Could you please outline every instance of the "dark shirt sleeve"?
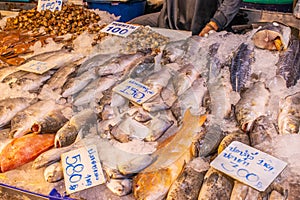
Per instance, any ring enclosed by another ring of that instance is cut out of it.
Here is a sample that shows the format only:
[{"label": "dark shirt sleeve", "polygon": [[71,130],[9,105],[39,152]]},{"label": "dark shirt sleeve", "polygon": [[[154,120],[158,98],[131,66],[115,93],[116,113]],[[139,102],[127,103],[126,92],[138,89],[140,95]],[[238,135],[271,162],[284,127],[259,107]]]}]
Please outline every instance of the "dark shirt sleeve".
[{"label": "dark shirt sleeve", "polygon": [[229,25],[229,24],[238,12],[242,2],[242,0],[224,0],[220,5],[211,20],[217,23],[219,30],[222,30]]}]

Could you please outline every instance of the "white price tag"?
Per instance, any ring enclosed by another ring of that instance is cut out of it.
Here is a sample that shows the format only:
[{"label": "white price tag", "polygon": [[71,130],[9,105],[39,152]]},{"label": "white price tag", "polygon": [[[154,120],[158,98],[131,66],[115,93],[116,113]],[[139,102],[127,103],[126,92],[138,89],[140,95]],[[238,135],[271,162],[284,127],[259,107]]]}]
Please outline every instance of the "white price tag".
[{"label": "white price tag", "polygon": [[56,10],[60,11],[62,6],[62,0],[38,0],[38,2],[37,11],[48,10],[52,11],[52,12]]},{"label": "white price tag", "polygon": [[124,37],[126,37],[132,33],[133,32],[141,26],[135,25],[119,22],[113,22],[111,23],[102,29],[101,28],[100,32],[104,32],[107,33]]},{"label": "white price tag", "polygon": [[90,146],[84,147],[62,154],[61,157],[64,175],[66,191],[69,194],[79,191],[101,184],[105,182],[105,179],[98,155],[96,145],[92,145]]},{"label": "white price tag", "polygon": [[57,64],[53,64],[40,61],[32,60],[33,61],[28,61],[30,62],[24,64],[17,68],[20,70],[27,71],[27,72],[31,72],[35,73],[42,74],[51,69],[57,66],[55,65]]},{"label": "white price tag", "polygon": [[217,158],[212,161],[210,165],[216,169],[260,191],[264,191],[288,164],[270,155],[237,141],[233,141],[230,145],[217,156]]},{"label": "white price tag", "polygon": [[147,86],[133,79],[130,78],[113,88],[113,91],[116,92],[121,95],[138,104],[142,104],[143,103],[155,95],[156,93],[153,91]]}]

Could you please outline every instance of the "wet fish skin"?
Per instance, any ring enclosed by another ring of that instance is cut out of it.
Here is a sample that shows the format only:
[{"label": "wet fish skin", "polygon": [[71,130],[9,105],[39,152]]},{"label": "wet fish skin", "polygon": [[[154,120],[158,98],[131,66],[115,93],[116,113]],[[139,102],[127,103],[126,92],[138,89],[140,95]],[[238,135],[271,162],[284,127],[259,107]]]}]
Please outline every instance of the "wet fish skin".
[{"label": "wet fish skin", "polygon": [[109,60],[105,63],[95,68],[95,74],[97,74],[99,76],[103,76],[115,74],[117,73],[129,71],[131,69],[143,60],[143,57],[147,54],[140,52],[138,52],[134,54],[127,54],[121,55],[115,58],[113,58]]},{"label": "wet fish skin", "polygon": [[46,100],[44,101],[39,101],[31,105],[25,109],[19,112],[12,118],[11,123],[11,130],[9,134],[10,136],[15,138],[20,137],[30,132],[31,132],[31,128],[34,123],[40,121],[50,113],[57,108],[57,104],[52,100]]},{"label": "wet fish skin", "polygon": [[225,175],[211,167],[211,169],[210,167],[205,175],[204,180],[198,198],[198,200],[205,200],[226,199],[230,199],[230,197],[233,187],[233,180],[229,177]]},{"label": "wet fish skin", "polygon": [[72,78],[68,80],[65,84],[63,88],[62,96],[65,97],[67,97],[75,94],[82,90],[84,88],[91,82],[98,77],[91,71],[87,71],[81,74],[77,77]]},{"label": "wet fish skin", "polygon": [[179,199],[192,200],[197,199],[204,179],[205,174],[209,168],[209,164],[201,158],[197,157],[191,161],[186,165],[181,173],[173,183],[170,188],[167,196],[166,200],[175,200]]},{"label": "wet fish skin", "polygon": [[82,111],[81,111],[73,116],[63,127],[58,130],[55,136],[55,142],[54,144],[56,148],[61,147],[67,146],[75,142],[77,136],[79,131],[83,128],[90,125],[96,124],[97,120],[97,116],[96,115],[92,109],[86,109]]},{"label": "wet fish skin", "polygon": [[282,134],[295,134],[299,133],[300,129],[299,111],[300,107],[299,108],[300,102],[300,94],[298,91],[297,93],[290,95],[285,98],[283,102],[280,106],[280,111],[278,117],[278,125],[279,133]]},{"label": "wet fish skin", "polygon": [[261,143],[266,141],[270,141],[275,137],[278,135],[278,131],[275,126],[273,122],[266,116],[259,116],[255,121],[253,125],[253,128],[249,133],[250,140],[251,146],[255,147],[257,145],[261,144]]},{"label": "wet fish skin", "polygon": [[64,178],[63,173],[63,168],[61,163],[59,162],[55,162],[57,163],[54,163],[45,168],[44,173],[44,178],[47,182],[52,183],[62,180]]},{"label": "wet fish skin", "polygon": [[266,114],[266,108],[269,101],[270,95],[270,93],[263,82],[256,82],[253,86],[248,89],[243,93],[241,98],[235,107],[235,112],[236,118],[239,124],[241,129],[244,131],[250,131],[252,127],[254,121],[259,117]]},{"label": "wet fish skin", "polygon": [[16,98],[10,98],[2,100],[0,100],[0,127],[2,127],[9,123],[12,118],[20,111],[21,111],[37,101],[37,99],[32,99],[20,97]]},{"label": "wet fish skin", "polygon": [[75,149],[74,145],[69,145],[69,146],[58,148],[53,148],[41,154],[35,159],[34,160],[32,167],[35,169],[37,169],[48,166],[56,162],[60,161],[61,157],[61,154],[68,152],[74,149]]},{"label": "wet fish skin", "polygon": [[8,144],[3,148],[0,154],[0,160],[1,172],[5,172],[16,168],[35,159],[38,155],[46,151],[52,147],[54,143],[54,135],[52,134],[29,134],[19,138],[15,138]]},{"label": "wet fish skin", "polygon": [[144,79],[143,82],[146,85],[150,87],[150,88],[158,93],[160,93],[161,90],[168,85],[168,83],[172,75],[172,72],[166,67],[162,67],[159,71],[155,72],[154,72]]},{"label": "wet fish skin", "polygon": [[295,38],[290,41],[290,43],[288,47],[285,51],[280,52],[279,58],[277,63],[276,64],[277,68],[276,73],[277,75],[281,75],[286,81],[286,86],[289,87],[294,86],[297,82],[299,78],[298,73],[299,75],[300,65],[300,58],[299,60],[300,54],[300,42],[298,38]]},{"label": "wet fish skin", "polygon": [[262,200],[263,198],[261,195],[261,193],[259,191],[252,188],[251,187],[240,182],[235,180],[234,182],[234,186],[232,190],[231,197],[230,195],[230,200],[256,200],[260,199]]},{"label": "wet fish skin", "polygon": [[123,163],[119,163],[117,167],[120,172],[124,175],[133,175],[138,173],[147,167],[152,163],[154,162],[155,158],[151,157],[153,156],[146,155],[143,157],[139,157],[129,161],[130,162]]},{"label": "wet fish skin", "polygon": [[162,58],[161,60],[162,64],[166,64],[174,62],[177,60],[179,60],[183,57],[186,52],[187,48],[188,48],[186,40],[178,40],[180,41],[176,41],[168,43],[163,50]]},{"label": "wet fish skin", "polygon": [[13,66],[9,66],[7,67],[1,68],[0,71],[0,82],[2,82],[5,78],[11,74],[15,73],[16,72],[20,70],[16,68],[18,67]]},{"label": "wet fish skin", "polygon": [[179,96],[183,94],[186,90],[192,86],[193,82],[197,79],[200,74],[200,72],[191,64],[187,64],[187,65],[181,68],[178,72],[180,74],[175,75],[175,77],[172,77],[173,82],[176,94]]},{"label": "wet fish skin", "polygon": [[249,44],[243,43],[239,46],[239,47],[235,55],[232,59],[231,65],[230,68],[231,78],[231,82],[233,90],[239,92],[245,85],[245,83],[249,80],[251,73],[251,65],[254,61],[254,47]]}]

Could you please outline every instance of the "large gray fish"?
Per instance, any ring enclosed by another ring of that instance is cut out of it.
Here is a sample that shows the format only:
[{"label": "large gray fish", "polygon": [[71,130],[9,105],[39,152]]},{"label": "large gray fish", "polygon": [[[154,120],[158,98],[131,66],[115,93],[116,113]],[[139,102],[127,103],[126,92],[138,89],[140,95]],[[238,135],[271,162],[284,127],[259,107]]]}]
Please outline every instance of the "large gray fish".
[{"label": "large gray fish", "polygon": [[127,54],[119,56],[120,57],[113,58],[109,60],[105,63],[102,65],[96,67],[95,69],[95,73],[99,76],[103,76],[110,75],[122,72],[128,71],[131,69],[143,60],[143,58],[145,55],[145,53],[139,52],[138,52],[134,54]]},{"label": "large gray fish", "polygon": [[32,132],[32,126],[36,123],[41,121],[48,117],[50,115],[51,115],[54,110],[61,109],[62,105],[58,105],[52,100],[47,100],[43,101],[39,101],[31,105],[25,109],[19,112],[15,115],[11,121],[11,130],[9,134],[15,138],[20,137],[30,132]]},{"label": "large gray fish", "polygon": [[76,94],[86,87],[88,84],[97,78],[96,74],[95,74],[91,71],[86,71],[78,76],[70,79],[66,82],[63,88],[62,96],[65,97],[67,97]]},{"label": "large gray fish", "polygon": [[282,76],[286,81],[286,85],[287,87],[294,86],[299,78],[300,62],[300,40],[297,38],[293,38],[290,42],[288,48],[280,53],[278,62],[276,64],[277,68],[276,72],[277,74]]},{"label": "large gray fish", "polygon": [[37,101],[37,99],[32,99],[20,97],[16,98],[10,98],[2,100],[0,100],[0,127],[2,127],[10,122],[11,119],[20,111],[21,111]]},{"label": "large gray fish", "polygon": [[55,71],[50,70],[41,75],[33,73],[29,73],[25,75],[19,79],[15,82],[10,84],[12,88],[16,88],[20,89],[24,91],[32,91],[37,90],[42,86],[44,82],[51,78],[51,77],[54,72]]},{"label": "large gray fish", "polygon": [[233,179],[211,167],[205,175],[203,184],[200,191],[198,198],[198,200],[204,200],[229,199],[233,188]]},{"label": "large gray fish", "polygon": [[190,109],[192,114],[197,115],[199,115],[201,111],[202,104],[203,98],[205,94],[207,91],[207,86],[206,79],[204,78],[198,78],[198,79],[194,81],[193,85],[185,92],[180,96],[178,98],[174,103],[171,108],[172,112],[179,123],[181,121],[187,109]]},{"label": "large gray fish", "polygon": [[259,28],[255,34],[253,35],[252,40],[256,47],[264,49],[273,50],[283,50],[287,48],[291,35],[291,27],[287,26],[280,23],[274,22],[272,23],[268,23],[263,26],[263,27]]},{"label": "large gray fish", "polygon": [[242,43],[239,47],[232,60],[230,68],[231,78],[231,82],[233,90],[238,92],[244,87],[246,83],[249,79],[251,74],[251,65],[254,61],[254,48],[251,44]]},{"label": "large gray fish", "polygon": [[143,83],[148,86],[153,90],[159,93],[163,88],[167,86],[170,79],[172,75],[170,71],[167,67],[162,67],[160,70],[155,72],[151,74],[143,80]]},{"label": "large gray fish", "polygon": [[266,116],[259,116],[255,121],[253,125],[253,130],[251,130],[249,134],[251,146],[255,146],[265,141],[270,141],[275,137],[278,135],[277,130],[274,123],[273,123],[271,119],[270,119]]},{"label": "large gray fish", "polygon": [[211,78],[214,76],[210,76],[210,79],[208,82],[208,89],[210,100],[210,102],[209,107],[212,115],[221,120],[225,118],[228,118],[231,112],[231,105],[234,104],[234,100],[233,96],[232,87],[230,83],[230,75],[227,69],[222,69],[218,75],[218,76],[212,79]]},{"label": "large gray fish", "polygon": [[93,100],[100,97],[102,92],[110,88],[119,80],[118,76],[106,76],[104,77],[100,77],[92,82],[86,87],[75,97],[74,101],[74,105],[78,106],[81,105],[88,103],[89,103]]},{"label": "large gray fish", "polygon": [[249,131],[252,127],[254,121],[259,117],[266,114],[267,109],[267,105],[269,101],[270,95],[270,93],[263,82],[256,82],[252,87],[248,89],[243,93],[241,98],[237,104],[236,103],[235,112],[236,118],[240,126],[243,131]]},{"label": "large gray fish", "polygon": [[200,70],[199,72],[192,64],[187,64],[178,71],[178,74],[174,75],[176,76],[172,78],[176,94],[179,96],[183,94],[186,90],[192,86],[193,82],[197,79],[200,74]]},{"label": "large gray fish", "polygon": [[54,144],[56,148],[60,147],[64,147],[74,143],[80,130],[85,127],[95,125],[97,121],[97,117],[93,110],[91,109],[86,109],[74,115],[63,127],[58,130],[55,136],[55,142]]},{"label": "large gray fish", "polygon": [[79,73],[77,74],[82,74],[84,72],[89,70],[93,70],[95,67],[100,66],[106,62],[114,57],[116,57],[119,55],[111,54],[99,54],[92,56],[93,57],[87,59],[82,63],[77,72]]},{"label": "large gray fish", "polygon": [[199,157],[194,159],[185,165],[183,170],[179,176],[177,178],[175,182],[173,182],[170,188],[167,196],[167,200],[177,200],[181,199],[188,200],[194,200],[198,198],[199,192],[203,182],[205,174],[209,168],[209,164],[201,158]]},{"label": "large gray fish", "polygon": [[280,109],[278,119],[278,125],[279,133],[282,134],[295,134],[299,133],[300,129],[300,92],[297,92],[297,93],[287,96],[284,100],[280,106]]}]

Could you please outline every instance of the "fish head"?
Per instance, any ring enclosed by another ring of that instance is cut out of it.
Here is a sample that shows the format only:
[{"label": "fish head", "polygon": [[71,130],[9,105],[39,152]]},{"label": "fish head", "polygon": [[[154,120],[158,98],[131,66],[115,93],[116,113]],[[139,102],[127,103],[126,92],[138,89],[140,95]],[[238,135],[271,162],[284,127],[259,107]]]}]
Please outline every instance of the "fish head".
[{"label": "fish head", "polygon": [[54,144],[56,148],[64,147],[69,145],[73,143],[76,139],[78,132],[77,128],[75,126],[68,124],[67,124],[64,126],[56,133],[55,138]]}]

